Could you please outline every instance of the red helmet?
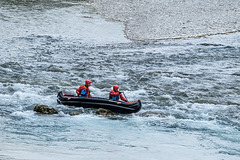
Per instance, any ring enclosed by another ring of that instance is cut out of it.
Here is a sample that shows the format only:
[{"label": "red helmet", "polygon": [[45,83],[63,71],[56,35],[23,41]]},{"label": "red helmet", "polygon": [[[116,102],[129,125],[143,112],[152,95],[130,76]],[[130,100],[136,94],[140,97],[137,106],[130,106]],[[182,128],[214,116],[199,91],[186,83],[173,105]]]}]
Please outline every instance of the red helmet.
[{"label": "red helmet", "polygon": [[85,85],[87,85],[91,83],[91,81],[90,80],[86,80],[85,83]]},{"label": "red helmet", "polygon": [[115,91],[119,89],[119,86],[115,85],[114,84],[113,89]]}]

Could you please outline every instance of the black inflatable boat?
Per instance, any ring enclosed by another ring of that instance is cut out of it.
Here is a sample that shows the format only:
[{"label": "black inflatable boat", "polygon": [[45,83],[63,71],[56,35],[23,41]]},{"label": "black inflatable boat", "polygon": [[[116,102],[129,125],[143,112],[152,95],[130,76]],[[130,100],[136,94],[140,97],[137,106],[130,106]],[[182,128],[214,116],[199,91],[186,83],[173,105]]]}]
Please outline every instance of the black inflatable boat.
[{"label": "black inflatable boat", "polygon": [[91,108],[102,108],[111,110],[111,111],[124,114],[135,113],[141,110],[141,102],[140,100],[127,102],[119,101],[115,101],[108,99],[104,98],[92,97],[79,97],[74,95],[70,95],[64,94],[60,91],[57,96],[57,102],[60,104],[74,106],[78,107]]}]

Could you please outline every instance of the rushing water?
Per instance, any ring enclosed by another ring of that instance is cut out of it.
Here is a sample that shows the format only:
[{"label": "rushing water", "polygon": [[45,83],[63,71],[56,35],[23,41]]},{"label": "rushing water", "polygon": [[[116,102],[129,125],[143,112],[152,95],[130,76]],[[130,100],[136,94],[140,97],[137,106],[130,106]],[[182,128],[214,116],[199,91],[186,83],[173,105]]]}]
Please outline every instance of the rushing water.
[{"label": "rushing water", "polygon": [[[117,22],[105,21],[91,9],[84,7],[77,1],[16,1],[2,0],[0,10],[0,136],[0,159],[109,159],[134,159],[203,160],[236,160],[240,158],[240,46],[240,34],[221,35],[198,39],[134,42],[127,40],[123,33],[124,25]],[[58,91],[74,94],[76,89],[87,79],[92,80],[91,92],[93,96],[107,98],[112,86],[116,84],[124,91],[129,100],[141,99],[143,106],[141,112],[131,115],[118,115],[114,117],[104,117],[96,115],[94,110],[88,109],[69,107],[57,104],[56,97]],[[38,104],[44,104],[56,108],[60,113],[56,115],[38,115],[32,109]],[[82,114],[75,116],[69,116],[70,112],[78,112]]]}]

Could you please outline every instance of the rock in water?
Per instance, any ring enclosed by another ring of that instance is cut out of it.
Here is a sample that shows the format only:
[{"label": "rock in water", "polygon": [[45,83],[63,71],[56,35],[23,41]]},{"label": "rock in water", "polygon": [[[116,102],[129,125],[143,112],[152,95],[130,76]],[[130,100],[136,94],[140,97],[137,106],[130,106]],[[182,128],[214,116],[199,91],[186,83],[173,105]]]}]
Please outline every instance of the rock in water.
[{"label": "rock in water", "polygon": [[46,105],[36,105],[34,109],[34,111],[38,112],[36,113],[45,114],[58,114],[58,111],[53,108],[51,108]]},{"label": "rock in water", "polygon": [[68,114],[71,116],[80,115],[80,113],[78,112],[72,112]]},{"label": "rock in water", "polygon": [[112,116],[117,114],[107,109],[101,108],[100,108],[96,111],[96,115],[97,114],[105,116]]},{"label": "rock in water", "polygon": [[144,117],[148,117],[155,116],[159,117],[164,118],[171,115],[163,113],[157,112],[147,111],[145,112],[144,112],[140,114],[139,115],[139,116]]}]

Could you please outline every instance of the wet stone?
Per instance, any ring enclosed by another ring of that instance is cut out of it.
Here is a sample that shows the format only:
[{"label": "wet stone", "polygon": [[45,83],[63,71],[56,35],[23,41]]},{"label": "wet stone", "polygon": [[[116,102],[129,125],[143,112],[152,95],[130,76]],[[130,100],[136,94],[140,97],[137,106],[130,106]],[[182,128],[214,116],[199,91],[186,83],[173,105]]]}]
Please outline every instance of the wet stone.
[{"label": "wet stone", "polygon": [[110,110],[102,108],[98,108],[100,109],[97,109],[96,114],[106,116],[112,116],[117,114],[115,113]]},{"label": "wet stone", "polygon": [[58,111],[53,108],[51,108],[46,105],[36,105],[34,109],[34,111],[38,112],[36,113],[45,114],[58,114]]},{"label": "wet stone", "polygon": [[68,114],[71,116],[80,115],[80,113],[78,112],[72,112]]},{"label": "wet stone", "polygon": [[141,117],[148,117],[155,116],[159,117],[164,118],[170,115],[168,114],[158,112],[146,111],[148,112],[144,112],[138,115]]}]

